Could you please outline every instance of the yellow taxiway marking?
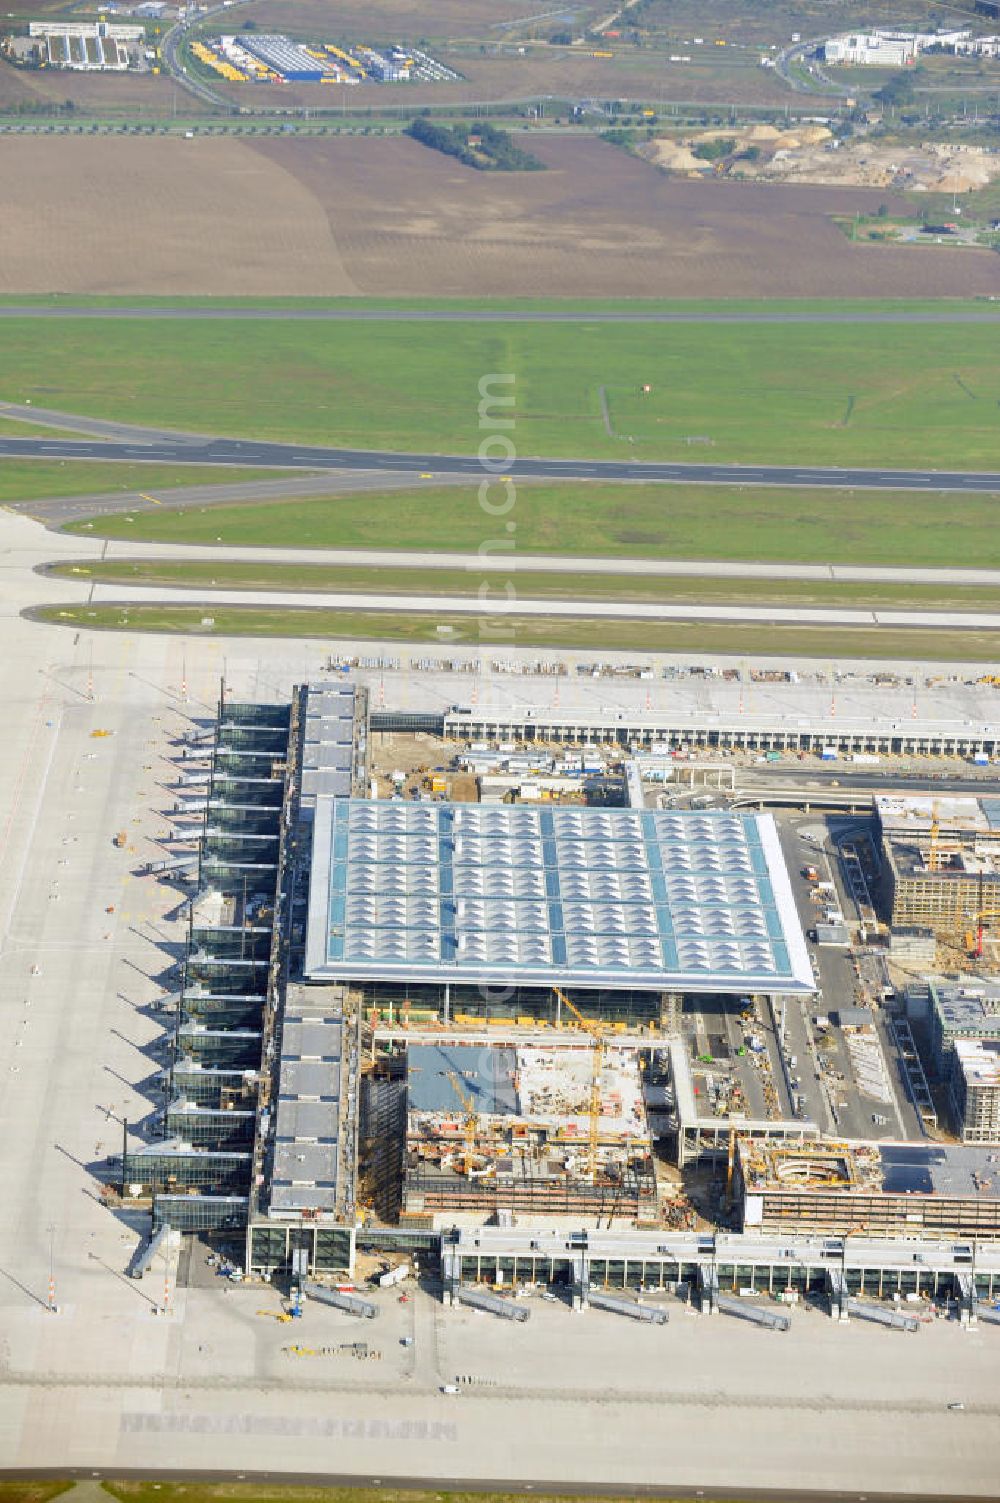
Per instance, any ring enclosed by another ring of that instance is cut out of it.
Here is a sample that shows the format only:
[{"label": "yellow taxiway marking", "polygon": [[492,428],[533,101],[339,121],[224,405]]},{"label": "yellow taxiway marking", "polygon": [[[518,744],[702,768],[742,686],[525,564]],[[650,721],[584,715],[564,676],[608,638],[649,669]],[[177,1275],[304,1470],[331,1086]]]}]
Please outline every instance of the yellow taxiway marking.
[{"label": "yellow taxiway marking", "polygon": [[145,493],[139,493],[141,498],[150,502],[153,504],[162,505],[162,501]]}]

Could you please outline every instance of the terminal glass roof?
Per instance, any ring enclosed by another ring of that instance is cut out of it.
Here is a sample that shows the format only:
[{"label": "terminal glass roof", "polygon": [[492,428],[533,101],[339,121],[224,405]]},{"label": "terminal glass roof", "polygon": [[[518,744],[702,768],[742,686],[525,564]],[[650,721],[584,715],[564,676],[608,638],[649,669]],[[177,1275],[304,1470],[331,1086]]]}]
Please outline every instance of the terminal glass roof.
[{"label": "terminal glass roof", "polygon": [[718,811],[690,812],[403,803],[321,797],[317,802],[307,941],[306,974],[314,979],[440,981],[726,991],[809,992],[815,985],[772,817]]}]

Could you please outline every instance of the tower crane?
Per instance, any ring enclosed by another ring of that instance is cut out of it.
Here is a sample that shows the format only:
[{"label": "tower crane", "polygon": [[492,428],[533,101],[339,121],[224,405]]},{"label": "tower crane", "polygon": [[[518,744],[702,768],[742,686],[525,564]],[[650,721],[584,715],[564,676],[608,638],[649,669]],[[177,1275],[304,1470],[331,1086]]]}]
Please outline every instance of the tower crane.
[{"label": "tower crane", "polygon": [[940,866],[939,842],[940,824],[938,800],[934,799],[932,803],[931,810],[931,818],[929,836],[929,845],[927,866],[929,871],[934,872],[938,871]]},{"label": "tower crane", "polygon": [[465,1148],[464,1161],[465,1172],[468,1173],[469,1162],[475,1151],[478,1117],[473,1096],[466,1089],[456,1071],[449,1068],[447,1075],[462,1106],[464,1114],[463,1127]]},{"label": "tower crane", "polygon": [[596,1181],[597,1173],[599,1128],[601,1112],[601,1080],[603,1068],[605,1042],[603,1025],[600,1021],[586,1018],[568,996],[557,987],[553,987],[553,992],[593,1040],[592,1071],[588,1111],[589,1125],[588,1154],[588,1171],[592,1180]]}]

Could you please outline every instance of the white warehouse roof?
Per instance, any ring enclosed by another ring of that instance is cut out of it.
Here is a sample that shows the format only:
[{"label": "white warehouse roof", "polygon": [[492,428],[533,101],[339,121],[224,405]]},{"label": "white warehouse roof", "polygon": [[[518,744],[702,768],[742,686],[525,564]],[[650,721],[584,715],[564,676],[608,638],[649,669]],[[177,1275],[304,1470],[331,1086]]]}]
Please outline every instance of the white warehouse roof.
[{"label": "white warehouse roof", "polygon": [[810,993],[813,977],[773,818],[747,813],[403,803],[319,796],[316,809],[306,949],[306,976],[315,979],[589,986],[717,992]]}]

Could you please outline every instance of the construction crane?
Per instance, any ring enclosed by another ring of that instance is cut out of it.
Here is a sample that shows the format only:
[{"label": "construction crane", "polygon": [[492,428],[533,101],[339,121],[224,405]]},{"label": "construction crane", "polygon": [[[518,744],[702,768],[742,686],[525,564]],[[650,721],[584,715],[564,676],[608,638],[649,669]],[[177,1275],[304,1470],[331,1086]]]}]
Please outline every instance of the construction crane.
[{"label": "construction crane", "polygon": [[450,1068],[447,1073],[464,1111],[463,1129],[465,1146],[464,1163],[463,1168],[468,1172],[469,1163],[475,1152],[478,1115],[473,1097],[466,1089],[456,1071]]},{"label": "construction crane", "polygon": [[576,1019],[579,1024],[593,1039],[592,1072],[588,1112],[589,1124],[588,1157],[588,1172],[592,1180],[597,1181],[598,1141],[601,1110],[601,1080],[603,1069],[605,1040],[603,1024],[599,1021],[586,1018],[566,994],[557,987],[553,987],[553,992]]},{"label": "construction crane", "polygon": [[978,888],[975,935],[966,934],[967,947],[977,959],[982,958],[984,951],[984,942],[986,921],[997,919],[998,910],[995,902],[988,902],[985,895],[985,872],[981,869],[978,874]]},{"label": "construction crane", "polygon": [[932,801],[929,845],[927,866],[929,871],[934,872],[939,871],[939,839],[940,825],[938,800]]}]

